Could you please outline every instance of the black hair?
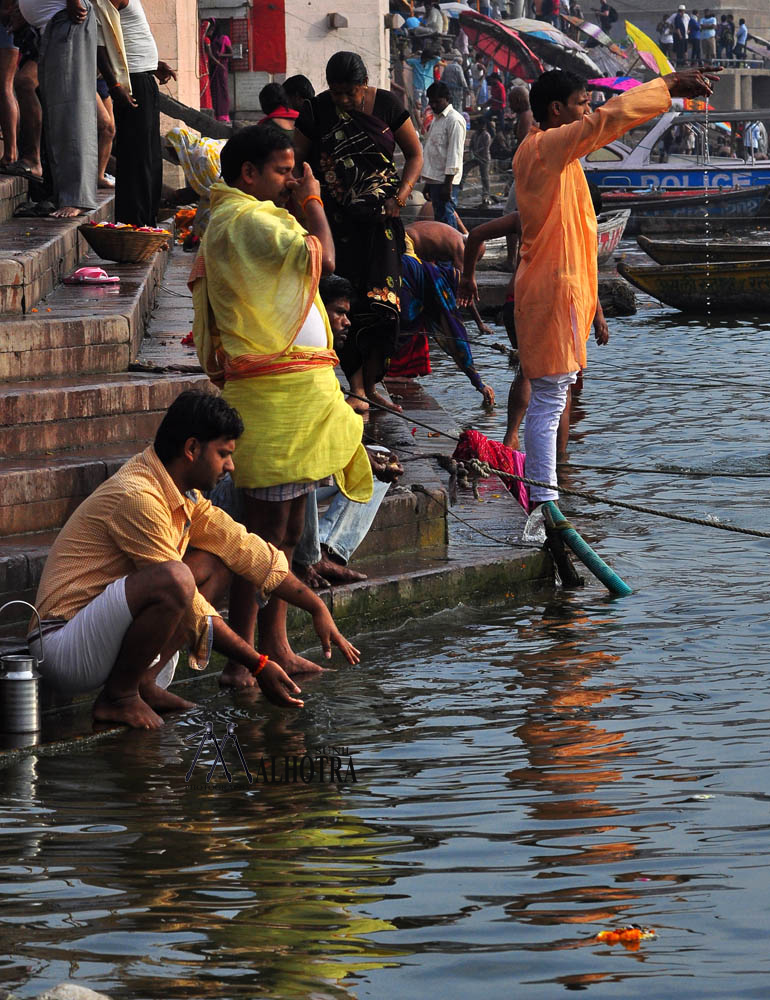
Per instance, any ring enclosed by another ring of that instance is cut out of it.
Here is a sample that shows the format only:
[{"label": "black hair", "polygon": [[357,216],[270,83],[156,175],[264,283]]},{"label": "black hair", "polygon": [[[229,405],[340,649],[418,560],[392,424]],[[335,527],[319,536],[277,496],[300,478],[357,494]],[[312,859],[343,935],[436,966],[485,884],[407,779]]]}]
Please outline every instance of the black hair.
[{"label": "black hair", "polygon": [[436,81],[427,88],[426,94],[429,99],[433,97],[438,98],[445,98],[450,99],[451,94],[448,85],[440,81]]},{"label": "black hair", "polygon": [[355,297],[355,291],[351,282],[347,279],[341,276],[334,274],[320,278],[319,287],[320,296],[324,304],[328,304],[334,301],[342,299],[346,299],[351,303]]},{"label": "black hair", "polygon": [[269,83],[259,92],[259,99],[260,105],[265,114],[269,114],[277,108],[282,107],[288,107],[289,100],[286,92],[283,86],[277,83]]},{"label": "black hair", "polygon": [[339,51],[330,58],[326,66],[326,79],[328,85],[338,84],[345,85],[358,85],[365,84],[368,79],[368,71],[362,59],[357,53],[346,51]]},{"label": "black hair", "polygon": [[155,451],[162,463],[167,463],[181,455],[185,442],[190,438],[194,438],[203,444],[221,438],[232,440],[239,438],[245,429],[240,416],[220,395],[208,392],[188,390],[181,393],[167,410],[156,433],[154,444]]},{"label": "black hair", "polygon": [[283,89],[289,97],[295,96],[307,100],[312,100],[315,96],[315,90],[310,80],[302,74],[298,74],[286,79],[283,84]]},{"label": "black hair", "polygon": [[586,89],[586,80],[578,75],[564,70],[552,70],[543,74],[533,83],[529,95],[530,107],[534,118],[542,126],[547,120],[551,102],[558,101],[566,104],[571,94]]},{"label": "black hair", "polygon": [[250,162],[261,171],[273,152],[293,148],[291,133],[269,124],[249,126],[235,132],[222,149],[220,157],[221,173],[226,184],[233,184],[240,177],[242,165],[246,162]]}]

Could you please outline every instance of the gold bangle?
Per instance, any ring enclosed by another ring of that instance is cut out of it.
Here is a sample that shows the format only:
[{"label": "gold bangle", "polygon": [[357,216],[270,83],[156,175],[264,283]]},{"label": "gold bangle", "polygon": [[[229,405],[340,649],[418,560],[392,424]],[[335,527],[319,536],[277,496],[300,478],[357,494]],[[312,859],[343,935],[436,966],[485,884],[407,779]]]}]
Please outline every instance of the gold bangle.
[{"label": "gold bangle", "polygon": [[398,205],[402,208],[406,207],[406,201],[402,200],[398,195],[395,195],[394,197]]},{"label": "gold bangle", "polygon": [[318,201],[323,209],[323,202],[321,198],[317,195],[310,195],[303,200],[301,204],[302,210],[305,211],[305,207],[308,202],[312,200]]}]

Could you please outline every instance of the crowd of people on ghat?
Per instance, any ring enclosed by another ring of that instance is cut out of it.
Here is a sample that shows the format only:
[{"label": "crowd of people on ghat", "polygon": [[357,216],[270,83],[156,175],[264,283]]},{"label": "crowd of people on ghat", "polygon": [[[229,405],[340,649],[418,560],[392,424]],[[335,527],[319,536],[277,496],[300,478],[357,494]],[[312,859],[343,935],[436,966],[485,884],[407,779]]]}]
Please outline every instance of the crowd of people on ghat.
[{"label": "crowd of people on ghat", "polygon": [[708,8],[702,10],[694,9],[688,10],[685,4],[680,4],[676,10],[657,25],[661,50],[678,66],[722,63],[725,59],[739,63],[747,58],[747,45],[749,38],[749,31],[745,18],[739,18],[737,26],[732,12],[722,13],[718,20],[714,11]]},{"label": "crowd of people on ghat", "polygon": [[[162,164],[158,84],[177,78],[173,69],[161,60],[141,0],[5,0],[0,8],[0,127],[4,141],[0,172],[30,180],[30,200],[15,213],[19,216],[73,218],[97,207],[98,188],[115,188],[115,218],[138,227],[155,225],[161,196]],[[107,170],[112,156],[116,164],[114,177]]]},{"label": "crowd of people on ghat", "polygon": [[[520,261],[513,278],[506,327],[520,354],[521,371],[509,398],[508,444],[515,449],[525,408],[526,475],[547,485],[530,489],[528,507],[556,497],[556,447],[570,388],[586,361],[586,341],[592,325],[601,344],[608,333],[597,302],[596,217],[579,158],[669,108],[671,97],[709,95],[713,78],[693,68],[654,81],[608,101],[592,114],[584,80],[562,71],[546,72],[532,87],[529,97],[534,124],[520,142],[513,163],[517,208],[465,238],[458,230],[454,189],[464,167],[448,84],[436,80],[425,89],[435,119],[423,147],[409,113],[393,93],[370,86],[366,66],[356,52],[337,52],[326,65],[327,89],[315,95],[301,77],[265,94],[265,120],[235,132],[217,152],[220,174],[206,187],[208,215],[189,281],[194,302],[194,346],[212,388],[182,393],[166,412],[153,443],[93,492],[70,517],[50,551],[37,596],[46,645],[43,675],[63,693],[97,692],[94,719],[150,729],[161,726],[163,713],[191,706],[168,688],[182,649],[194,669],[204,669],[215,649],[227,658],[220,683],[240,688],[258,685],[267,698],[284,707],[302,705],[296,677],[323,669],[294,650],[287,629],[288,604],[309,613],[326,658],[335,644],[352,665],[360,653],[339,631],[315,588],[364,578],[347,564],[368,530],[389,487],[404,472],[395,454],[366,442],[368,405],[396,407],[378,388],[384,375],[424,362],[419,339],[432,335],[490,404],[495,398],[475,370],[460,309],[477,301],[475,271],[486,237],[510,235]],[[405,227],[400,214],[415,185],[424,182],[436,215]],[[178,140],[181,161],[195,150]],[[346,395],[334,369],[339,367],[350,390]]]}]

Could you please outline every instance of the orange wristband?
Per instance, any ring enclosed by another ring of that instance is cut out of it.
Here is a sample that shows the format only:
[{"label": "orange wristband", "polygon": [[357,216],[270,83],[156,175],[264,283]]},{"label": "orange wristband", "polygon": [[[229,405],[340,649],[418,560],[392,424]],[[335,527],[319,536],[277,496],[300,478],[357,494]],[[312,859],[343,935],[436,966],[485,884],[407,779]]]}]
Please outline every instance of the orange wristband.
[{"label": "orange wristband", "polygon": [[323,209],[323,202],[320,196],[314,195],[310,195],[302,201],[301,206],[303,211],[305,211],[305,207],[308,202],[312,200],[318,201]]},{"label": "orange wristband", "polygon": [[264,668],[268,662],[269,658],[266,654],[260,654],[258,667],[253,672],[253,676],[256,677]]}]

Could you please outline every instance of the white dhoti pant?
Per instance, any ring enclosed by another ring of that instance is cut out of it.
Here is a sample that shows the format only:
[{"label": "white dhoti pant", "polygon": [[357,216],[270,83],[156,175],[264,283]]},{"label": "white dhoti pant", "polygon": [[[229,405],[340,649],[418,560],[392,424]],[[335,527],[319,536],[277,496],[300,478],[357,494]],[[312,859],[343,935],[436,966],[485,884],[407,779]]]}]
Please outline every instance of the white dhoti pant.
[{"label": "white dhoti pant", "polygon": [[[524,439],[526,456],[525,477],[556,486],[556,448],[559,423],[566,404],[567,393],[571,385],[576,382],[578,371],[569,373],[544,376],[530,380],[531,396],[525,419]],[[558,490],[543,487],[529,486],[530,500],[533,506],[548,500],[558,500]]]}]

